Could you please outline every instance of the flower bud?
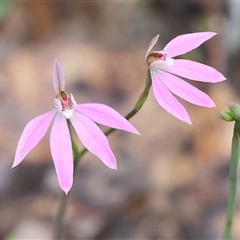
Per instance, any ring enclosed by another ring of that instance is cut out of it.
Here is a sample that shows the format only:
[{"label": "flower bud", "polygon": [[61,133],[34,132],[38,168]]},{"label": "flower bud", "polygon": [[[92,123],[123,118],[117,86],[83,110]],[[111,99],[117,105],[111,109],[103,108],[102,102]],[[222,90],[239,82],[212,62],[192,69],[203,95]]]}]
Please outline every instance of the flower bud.
[{"label": "flower bud", "polygon": [[224,120],[228,122],[234,121],[234,119],[231,113],[231,112],[226,111],[222,111],[219,113],[219,117]]},{"label": "flower bud", "polygon": [[240,122],[240,105],[239,105],[235,103],[233,103],[229,104],[230,115],[231,114],[233,118],[233,120]]}]

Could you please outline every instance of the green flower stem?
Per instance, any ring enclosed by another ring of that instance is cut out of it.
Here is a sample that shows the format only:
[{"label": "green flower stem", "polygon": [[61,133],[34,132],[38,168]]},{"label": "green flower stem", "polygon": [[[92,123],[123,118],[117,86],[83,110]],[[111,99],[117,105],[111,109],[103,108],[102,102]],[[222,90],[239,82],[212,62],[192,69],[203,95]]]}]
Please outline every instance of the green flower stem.
[{"label": "green flower stem", "polygon": [[[56,223],[55,223],[53,239],[60,239],[61,232],[63,220],[65,212],[66,211],[67,201],[69,197],[69,196],[70,191],[67,195],[63,193],[58,213],[56,219]],[[145,89],[144,90],[139,97],[134,107],[124,118],[129,119],[135,115],[142,107],[146,100],[148,96],[151,85],[151,78],[149,70],[147,73]],[[88,151],[85,147],[80,152],[75,142],[72,137],[70,122],[68,119],[68,125],[70,132],[72,147],[74,158],[74,175],[78,164],[80,160]],[[107,136],[117,130],[113,128],[110,128],[103,133]]]},{"label": "green flower stem", "polygon": [[54,225],[53,239],[55,240],[60,239],[61,232],[63,220],[64,217],[67,204],[69,197],[68,199],[69,193],[67,196],[64,191],[62,194],[62,195],[60,204],[56,219],[55,226]]},{"label": "green flower stem", "polygon": [[230,240],[231,238],[231,231],[233,219],[234,212],[236,203],[237,187],[238,173],[238,169],[240,154],[240,127],[239,122],[235,122],[233,135],[232,142],[231,156],[230,169],[230,193],[228,201],[227,214],[225,229],[223,237],[224,240]]},{"label": "green flower stem", "polygon": [[[151,85],[152,84],[151,79],[150,73],[148,70],[147,74],[145,88],[144,90],[139,97],[134,107],[125,117],[127,120],[133,117],[142,107],[146,100],[148,96]],[[78,155],[78,159],[75,163],[75,167],[78,163],[78,162],[83,155],[88,151],[85,147],[82,151],[78,152],[77,157]],[[117,130],[113,128],[110,128],[103,133],[107,136]]]}]

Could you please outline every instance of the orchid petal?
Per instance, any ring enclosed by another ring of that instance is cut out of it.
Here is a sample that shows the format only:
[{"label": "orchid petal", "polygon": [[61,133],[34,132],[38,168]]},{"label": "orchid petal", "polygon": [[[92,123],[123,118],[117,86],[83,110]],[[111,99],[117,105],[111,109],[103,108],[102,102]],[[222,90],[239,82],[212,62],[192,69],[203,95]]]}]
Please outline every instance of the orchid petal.
[{"label": "orchid petal", "polygon": [[116,163],[116,159],[109,145],[107,138],[95,123],[87,117],[80,113],[76,111],[75,111],[73,116],[70,120],[79,138],[85,147],[103,161],[103,163],[107,165],[110,168],[115,169],[117,168]]},{"label": "orchid petal", "polygon": [[50,143],[51,151],[59,183],[60,186],[63,190],[67,194],[71,188],[73,183],[73,157],[71,141],[68,125],[66,119],[62,113],[58,113],[53,124],[50,136]]},{"label": "orchid petal", "polygon": [[162,107],[168,112],[179,119],[187,123],[191,124],[191,121],[188,114],[186,110],[183,106],[172,94],[163,83],[158,73],[159,72],[157,72],[153,70],[151,73],[152,80],[153,92],[157,101],[161,107]]},{"label": "orchid petal", "polygon": [[151,69],[155,69],[158,68],[174,74],[192,80],[204,82],[209,82],[214,83],[224,81],[226,78],[219,72],[215,69],[209,66],[194,61],[181,59],[174,60],[173,65],[174,66],[168,66],[167,64],[163,64],[163,60],[160,60],[153,62],[150,66]]},{"label": "orchid petal", "polygon": [[70,93],[70,97],[72,101],[74,107],[76,107],[78,105],[73,95],[71,94]]},{"label": "orchid petal", "polygon": [[157,42],[160,35],[156,35],[151,41],[149,45],[148,49],[145,56],[145,62],[146,62],[148,55],[154,46]]},{"label": "orchid petal", "polygon": [[56,114],[57,111],[55,109],[51,111],[50,111],[35,118],[28,123],[25,127],[18,143],[18,144],[14,160],[13,167],[17,166],[33,148],[36,146],[46,133],[51,122]]},{"label": "orchid petal", "polygon": [[76,107],[76,111],[77,110],[95,122],[96,122],[103,125],[117,129],[121,129],[132,133],[139,134],[139,133],[133,125],[116,111],[107,105],[94,103],[90,103],[88,104],[80,104]]},{"label": "orchid petal", "polygon": [[54,98],[54,105],[58,111],[59,112],[61,112],[63,107],[62,108],[62,104],[60,100],[56,98]]},{"label": "orchid petal", "polygon": [[56,94],[60,93],[60,92],[65,90],[65,72],[60,61],[59,60],[55,58],[54,64],[53,64],[52,81],[54,90]]},{"label": "orchid petal", "polygon": [[213,32],[197,32],[199,33],[194,33],[186,34],[178,36],[170,41],[164,48],[163,50],[166,51],[168,51],[168,57],[173,57],[181,55],[191,51],[196,48],[200,46],[203,43],[217,34]]},{"label": "orchid petal", "polygon": [[157,73],[159,77],[168,89],[175,94],[185,100],[191,103],[196,105],[208,107],[210,108],[215,106],[215,105],[211,98],[206,94],[193,86],[185,81],[169,73],[159,70],[158,69],[158,73]]}]

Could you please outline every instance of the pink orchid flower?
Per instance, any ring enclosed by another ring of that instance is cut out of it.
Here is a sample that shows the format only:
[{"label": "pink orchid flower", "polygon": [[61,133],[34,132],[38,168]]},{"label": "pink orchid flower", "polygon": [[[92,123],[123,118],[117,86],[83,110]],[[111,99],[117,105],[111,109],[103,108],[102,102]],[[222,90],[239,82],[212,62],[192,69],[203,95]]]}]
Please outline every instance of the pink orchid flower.
[{"label": "pink orchid flower", "polygon": [[220,82],[226,79],[220,72],[209,66],[193,61],[182,59],[174,59],[174,57],[187,53],[198,47],[203,43],[217,34],[213,32],[199,32],[197,33],[193,33],[181,35],[173,39],[165,46],[163,50],[150,52],[155,44],[158,42],[159,35],[155,36],[150,43],[145,58],[146,63],[149,68],[152,80],[153,92],[158,103],[162,107],[168,112],[179,119],[187,123],[191,124],[190,118],[184,106],[175,98],[174,94],[193,104],[210,108],[215,106],[215,105],[211,98],[206,94],[180,78],[178,76],[191,80],[205,82],[212,82],[210,83]]},{"label": "pink orchid flower", "polygon": [[52,80],[55,93],[57,94],[54,100],[55,105],[55,109],[39,116],[29,122],[25,127],[19,141],[16,152],[13,167],[17,166],[25,157],[38,143],[46,133],[51,123],[54,119],[50,136],[50,147],[60,187],[67,193],[71,189],[73,182],[73,156],[71,140],[67,120],[69,119],[75,130],[79,138],[85,147],[103,161],[109,168],[116,169],[117,167],[116,159],[109,145],[107,138],[97,125],[94,122],[116,129],[121,129],[132,133],[139,134],[139,133],[126,119],[113,109],[103,104],[91,103],[78,105],[74,99],[73,95],[65,92],[65,72],[60,62],[56,58],[53,67]]}]

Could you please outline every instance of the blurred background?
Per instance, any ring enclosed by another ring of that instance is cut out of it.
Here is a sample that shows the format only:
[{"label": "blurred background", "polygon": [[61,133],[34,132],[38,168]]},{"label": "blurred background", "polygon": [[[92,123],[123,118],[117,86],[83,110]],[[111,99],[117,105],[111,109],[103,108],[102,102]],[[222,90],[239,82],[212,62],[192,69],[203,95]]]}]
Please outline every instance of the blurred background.
[{"label": "blurred background", "polygon": [[[159,107],[151,91],[145,104],[139,113],[130,120],[143,136],[137,136],[120,131],[116,132],[109,137],[110,144],[118,160],[118,171],[110,170],[93,154],[87,153],[78,167],[70,197],[62,231],[62,239],[220,239],[224,228],[229,187],[228,181],[230,149],[233,124],[224,122],[218,118],[218,112],[226,109],[229,102],[239,102],[240,84],[240,35],[239,20],[240,3],[235,1],[156,1],[0,1],[0,199],[0,239],[51,239],[54,223],[62,193],[57,181],[49,145],[49,133],[43,139],[30,153],[18,167],[11,169],[16,147],[21,133],[27,122],[39,115],[52,109],[55,95],[51,83],[52,66],[55,56],[62,62],[67,76],[66,91],[72,93],[78,103],[89,102],[97,102],[109,105],[124,115],[131,110],[144,87],[147,68],[144,62],[144,57],[150,41],[155,35],[160,34],[160,38],[154,50],[161,50],[167,42],[178,35],[198,31],[214,31],[219,34],[199,48],[183,57],[211,65],[225,75],[228,80],[217,84],[192,82],[195,86],[209,94],[218,107],[210,109],[195,106],[182,101],[191,116],[193,127],[178,120]],[[233,235],[235,239],[240,238],[240,213],[238,205],[234,218]]]}]

